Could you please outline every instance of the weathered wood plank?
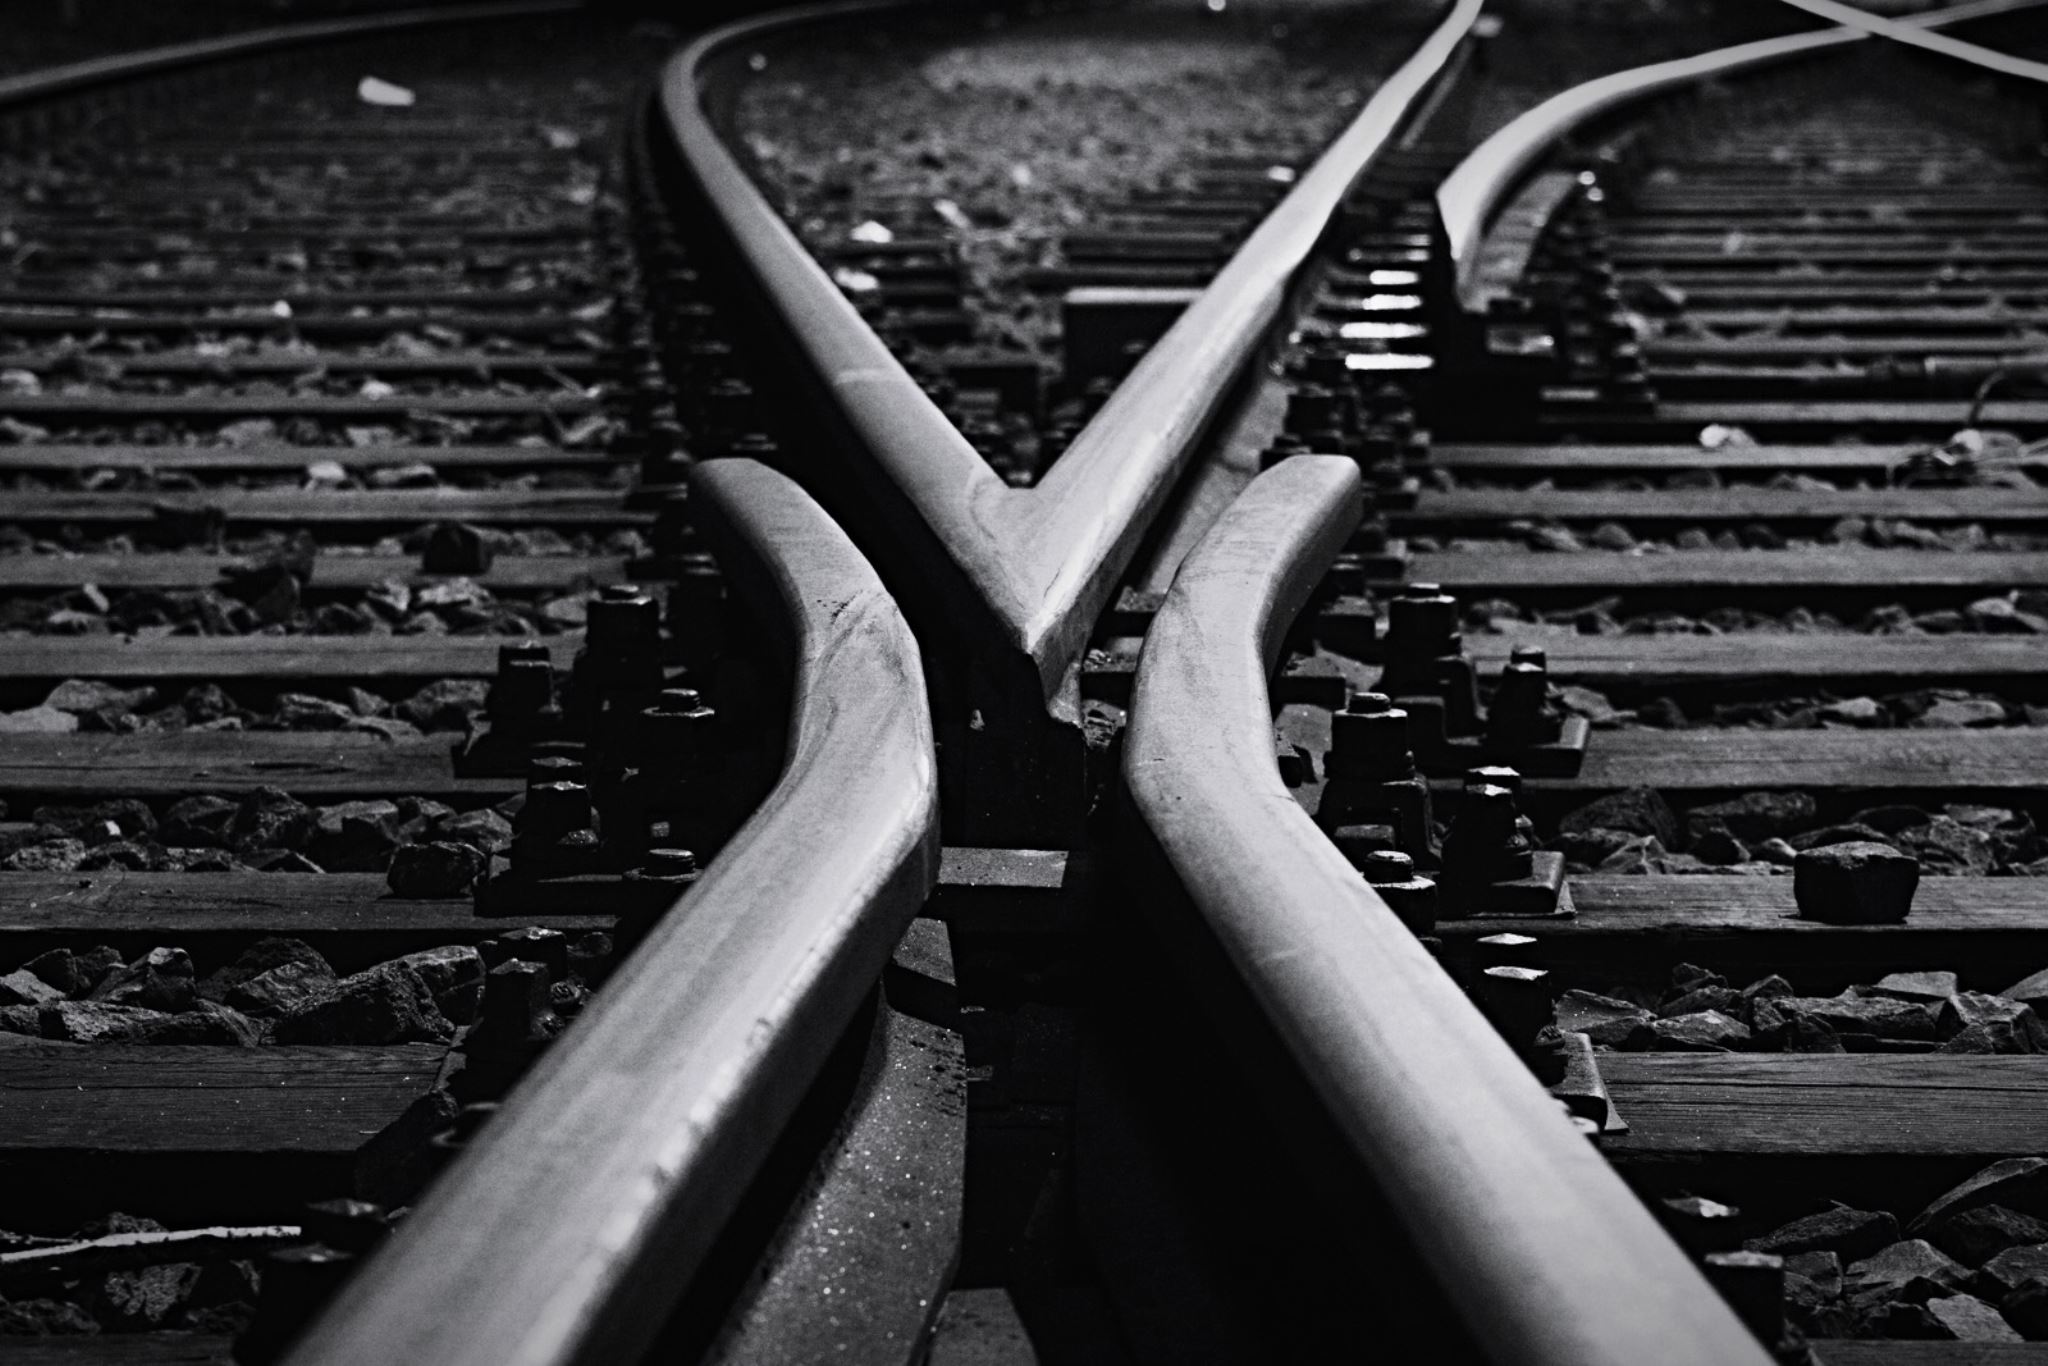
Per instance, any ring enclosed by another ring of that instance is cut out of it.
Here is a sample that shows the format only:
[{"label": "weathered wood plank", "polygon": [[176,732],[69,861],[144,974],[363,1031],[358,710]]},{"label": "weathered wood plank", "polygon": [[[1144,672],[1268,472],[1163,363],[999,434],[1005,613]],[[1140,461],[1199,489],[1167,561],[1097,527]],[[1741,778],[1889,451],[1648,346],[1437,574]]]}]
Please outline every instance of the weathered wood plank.
[{"label": "weathered wood plank", "polygon": [[1813,1339],[1808,1341],[1812,1366],[2044,1366],[2048,1361],[2048,1343],[1999,1343],[1948,1341],[1836,1340]]},{"label": "weathered wood plank", "polygon": [[[1686,213],[1715,217],[1727,210],[1759,210],[1782,213],[1787,202],[1782,178],[1758,182],[1771,186],[1767,191],[1754,192],[1721,186],[1692,185],[1682,189],[1652,188],[1631,199],[1631,213]],[[1980,212],[2001,215],[2039,211],[2048,208],[2048,200],[2035,190],[2019,189],[1944,187],[1939,207],[1943,213]],[[1822,186],[1800,186],[1797,194],[1801,208],[1851,209],[1868,213],[1873,202],[1869,188],[1841,189]]]},{"label": "weathered wood plank", "polygon": [[440,944],[481,941],[530,922],[574,934],[611,928],[612,917],[604,915],[523,918],[517,921],[477,916],[471,899],[406,900],[390,893],[381,874],[148,873],[114,870],[63,874],[0,871],[0,962],[22,962],[48,948],[106,943],[138,952],[166,943],[182,946],[210,965],[252,939],[268,935],[294,936],[312,944],[342,971],[352,971],[392,956]]},{"label": "weathered wood plank", "polygon": [[[1957,399],[1746,401],[1730,399],[1695,402],[1659,402],[1653,410],[1639,412],[1602,408],[1544,413],[1537,423],[1543,430],[1651,441],[1688,439],[1712,424],[1738,426],[1765,439],[1825,437],[1846,431],[1907,431],[1945,437],[1965,426],[1966,406]],[[2028,400],[1992,401],[1985,404],[1978,421],[1983,426],[2032,431],[2048,423],[2048,403]],[[2006,325],[1989,321],[1979,326],[1988,331]]]},{"label": "weathered wood plank", "polygon": [[[90,582],[104,588],[194,588],[217,583],[224,569],[249,563],[240,556],[178,552],[161,554],[0,555],[0,592],[54,591]],[[497,556],[488,572],[468,577],[495,591],[561,591],[625,579],[625,560],[616,556]],[[316,559],[309,587],[314,591],[360,591],[393,579],[417,585],[449,577],[422,574],[417,558],[408,556],[327,554]]]},{"label": "weathered wood plank", "polygon": [[1531,591],[1582,590],[1613,593],[1647,589],[1698,590],[1728,588],[1767,590],[1864,589],[1988,591],[2048,585],[2048,554],[2021,551],[1966,555],[1910,550],[1884,550],[1853,547],[1775,551],[1686,551],[1663,554],[1435,552],[1412,555],[1408,578],[1439,583],[1452,593],[1487,593],[1510,597]]},{"label": "weathered wood plank", "polygon": [[[302,636],[168,636],[144,639],[130,636],[10,637],[0,652],[0,681],[87,679],[188,680],[350,678],[360,680],[479,678],[494,676],[503,637]],[[557,668],[567,668],[582,641],[581,632],[539,639],[550,651]]]},{"label": "weathered wood plank", "polygon": [[[2007,335],[1979,337],[1950,335],[1928,336],[1885,334],[1853,337],[1829,336],[1710,338],[1681,337],[1658,339],[1644,344],[1644,355],[1652,360],[1713,359],[1734,363],[1770,358],[1775,359],[1846,356],[1908,357],[1931,359],[1960,356],[1983,357],[2025,356],[2039,350]],[[1803,298],[1793,287],[1766,285],[1747,293],[1731,289],[1708,290],[1709,297],[1745,298],[1754,303],[1793,303]],[[1817,297],[1837,297],[1834,291],[1824,286],[1814,288]],[[1872,297],[1887,297],[1881,287],[1872,287]],[[1893,285],[1887,296],[1897,298],[1900,287]]]},{"label": "weathered wood plank", "polygon": [[1788,977],[1802,993],[1823,995],[1897,971],[1937,968],[1956,971],[1969,989],[1998,992],[2035,965],[2048,965],[2048,884],[2030,878],[1922,878],[1908,920],[1898,925],[1841,927],[1798,918],[1790,876],[1760,877],[1717,875],[1590,876],[1569,879],[1576,918],[1550,921],[1444,920],[1437,927],[1452,956],[1464,955],[1479,936],[1511,931],[1539,938],[1538,961],[1575,986],[1634,981],[1662,984],[1676,962],[1698,962],[1743,983],[1776,971]]},{"label": "weathered wood plank", "polygon": [[0,472],[31,472],[106,469],[176,469],[213,472],[268,473],[298,472],[317,462],[333,462],[351,470],[428,463],[439,469],[614,466],[619,459],[603,452],[566,450],[549,446],[409,446],[325,447],[289,445],[271,442],[232,446],[169,446],[40,444],[0,446]]},{"label": "weathered wood plank", "polygon": [[351,1154],[432,1086],[446,1050],[434,1044],[373,1047],[209,1047],[40,1044],[0,1049],[0,1094],[7,1098],[8,1123],[0,1133],[0,1155],[66,1150],[140,1153]]},{"label": "weathered wood plank", "polygon": [[2048,489],[1904,489],[1820,491],[1725,487],[1712,490],[1613,491],[1607,490],[1476,490],[1424,491],[1414,509],[1389,511],[1388,519],[1395,528],[1419,529],[1520,519],[1695,524],[1719,522],[1832,522],[1852,517],[1938,522],[2040,522],[2048,513]]},{"label": "weathered wood plank", "polygon": [[447,1049],[419,1044],[378,1047],[219,1047],[88,1045],[19,1041],[0,1048],[0,1168],[9,1178],[10,1220],[34,1230],[112,1208],[175,1222],[287,1221],[303,1200],[389,1188],[434,1123],[433,1092]]},{"label": "weathered wood plank", "polygon": [[1601,1075],[1631,1131],[1605,1139],[1601,1146],[1613,1158],[1725,1156],[1840,1158],[1914,1156],[1988,1161],[2037,1152],[2048,1127],[2048,1058],[1860,1054],[1826,1055],[1607,1053],[1600,1056]]},{"label": "weathered wood plank", "polygon": [[395,741],[367,733],[185,732],[162,734],[11,735],[0,738],[0,791],[74,798],[126,795],[148,798],[183,796],[198,792],[236,792],[272,784],[308,801],[334,801],[368,796],[419,795],[470,805],[501,801],[522,789],[520,779],[456,777],[453,766],[451,736]]},{"label": "weathered wood plank", "polygon": [[1599,686],[1604,684],[1675,685],[1738,680],[1746,684],[1858,680],[1899,685],[1927,680],[1971,678],[2033,678],[2048,674],[2048,637],[1973,635],[1950,636],[1868,635],[1855,633],[1688,635],[1582,635],[1561,630],[1532,629],[1496,635],[1467,634],[1466,649],[1485,675],[1499,671],[1516,645],[1533,644],[1545,647],[1552,677]]},{"label": "weathered wood plank", "polygon": [[[218,511],[228,524],[414,524],[444,519],[496,525],[543,523],[572,526],[648,526],[655,520],[652,512],[625,509],[618,489],[518,490],[415,489],[411,490],[272,490],[220,489],[201,493],[104,492],[10,493],[0,509],[0,521],[23,523],[142,524],[154,522],[160,509],[189,512]],[[414,453],[431,460],[431,450]]]},{"label": "weathered wood plank", "polygon": [[1796,788],[1856,790],[2032,792],[2048,769],[2048,727],[1983,730],[1892,730],[1888,731],[1707,729],[1678,731],[1624,730],[1599,733],[1577,778],[1530,779],[1525,791],[1558,795],[1641,786],[1688,792]]},{"label": "weathered wood plank", "polygon": [[[579,395],[544,393],[525,395],[445,393],[401,394],[383,399],[296,394],[147,394],[124,392],[96,392],[84,394],[11,394],[0,398],[0,413],[35,420],[86,416],[124,419],[195,417],[207,419],[270,416],[300,416],[334,419],[398,419],[414,411],[473,417],[568,416],[599,411],[600,400]],[[232,325],[239,320],[199,318],[190,323],[196,330],[206,330],[217,322]],[[386,324],[394,331],[411,320],[399,317]],[[97,320],[86,319],[78,330],[93,331]],[[20,323],[0,320],[0,328],[20,329]]]},{"label": "weathered wood plank", "polygon": [[[1697,444],[1606,444],[1572,443],[1443,443],[1432,447],[1431,463],[1454,472],[1510,471],[1588,473],[1675,473],[1688,470],[1877,472],[1893,466],[1926,447],[1920,444],[1774,445],[1704,447]],[[2048,457],[2036,457],[2032,465],[2048,466]]]},{"label": "weathered wood plank", "polygon": [[65,1337],[0,1337],[0,1362],[8,1366],[232,1366],[233,1337],[219,1335],[164,1332]]}]

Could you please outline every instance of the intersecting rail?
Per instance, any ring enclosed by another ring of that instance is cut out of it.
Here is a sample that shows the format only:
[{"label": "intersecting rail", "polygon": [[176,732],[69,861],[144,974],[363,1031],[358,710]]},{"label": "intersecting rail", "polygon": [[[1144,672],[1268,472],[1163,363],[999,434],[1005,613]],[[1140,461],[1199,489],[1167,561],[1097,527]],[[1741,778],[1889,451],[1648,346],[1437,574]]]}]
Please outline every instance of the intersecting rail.
[{"label": "intersecting rail", "polygon": [[[1616,1174],[1559,1113],[1550,1097],[1287,790],[1275,759],[1269,682],[1286,633],[1344,544],[1362,511],[1358,472],[1344,458],[1297,455],[1257,478],[1186,560],[1152,623],[1135,682],[1123,773],[1133,808],[1174,873],[1197,919],[1179,931],[1213,940],[1255,999],[1492,1359],[1517,1362],[1764,1361],[1768,1355]],[[1926,38],[1921,29],[2028,7],[1999,0],[1916,17],[1909,25],[1857,18],[1855,27],[1753,43],[1609,76],[1555,96],[1486,141],[1438,190],[1465,306],[1485,309],[1484,233],[1495,215],[1565,135],[1602,115],[1672,87],[1850,44],[1873,32]],[[1976,62],[1984,50],[1945,40],[1920,44]],[[1790,0],[1819,14],[1847,19],[1825,0]],[[2032,77],[2002,58],[1980,66]]]},{"label": "intersecting rail", "polygon": [[1098,618],[1212,421],[1227,408],[1234,382],[1258,353],[1285,307],[1289,289],[1346,192],[1370,167],[1444,70],[1480,12],[1482,0],[1457,0],[1433,32],[1386,82],[1138,366],[1033,489],[1008,487],[918,385],[757,189],[726,145],[707,106],[709,67],[721,55],[800,25],[904,9],[901,0],[858,0],[797,10],[726,26],[702,37],[671,61],[663,82],[662,109],[688,172],[786,331],[788,346],[841,413],[855,445],[880,473],[860,486],[888,520],[888,534],[932,545],[935,564],[962,586],[967,629],[1028,669],[1045,701],[1053,698],[1078,662]]}]

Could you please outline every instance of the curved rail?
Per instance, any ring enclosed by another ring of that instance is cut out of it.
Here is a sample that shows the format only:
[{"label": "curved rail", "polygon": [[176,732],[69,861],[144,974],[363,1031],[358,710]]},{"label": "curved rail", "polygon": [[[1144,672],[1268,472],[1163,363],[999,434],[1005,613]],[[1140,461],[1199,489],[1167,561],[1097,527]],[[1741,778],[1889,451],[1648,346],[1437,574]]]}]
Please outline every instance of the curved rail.
[{"label": "curved rail", "polygon": [[793,483],[755,463],[729,459],[696,467],[690,496],[729,574],[763,616],[789,622],[797,665],[787,763],[775,790],[698,882],[664,917],[385,1248],[370,1259],[289,1359],[300,1366],[386,1362],[422,1366],[593,1366],[637,1359],[682,1290],[934,883],[939,855],[933,739],[917,647],[891,598],[843,533]]},{"label": "curved rail", "polygon": [[1833,0],[1782,0],[1788,4],[1839,24],[1938,54],[1963,60],[1984,69],[2036,82],[2048,82],[2048,64],[2017,57],[1930,31],[1926,25],[1879,16]]},{"label": "curved rail", "polygon": [[569,12],[582,8],[582,0],[498,0],[494,3],[477,3],[272,26],[223,37],[161,46],[0,78],[0,107],[71,93],[97,85],[167,72],[185,67],[308,44],[462,22],[496,20]]},{"label": "curved rail", "polygon": [[1356,465],[1340,457],[1295,456],[1255,479],[1184,563],[1146,639],[1136,679],[1123,771],[1132,800],[1214,936],[1493,1360],[1542,1366],[1765,1363],[1770,1357],[1438,965],[1317,827],[1284,786],[1275,760],[1268,682],[1285,631],[1360,516],[1362,493]]},{"label": "curved rail", "polygon": [[781,219],[725,146],[706,111],[703,72],[713,57],[791,26],[897,8],[896,3],[861,0],[732,24],[704,36],[672,60],[663,79],[662,102],[674,139],[702,194],[791,332],[806,362],[826,383],[861,442],[957,567],[1005,644],[1030,660],[1045,696],[1054,694],[1085,647],[1089,633],[1193,451],[1195,440],[1224,405],[1232,382],[1254,356],[1283,305],[1288,287],[1349,187],[1389,142],[1403,117],[1445,65],[1477,17],[1484,0],[1453,0],[1447,16],[1365,107],[1146,357],[1034,489],[1007,487],[929,398]]},{"label": "curved rail", "polygon": [[[1660,92],[1735,71],[1747,70],[1865,40],[1881,24],[1917,31],[2034,7],[2045,0],[1977,0],[1895,22],[1862,15],[1869,23],[1748,43],[1614,73],[1561,92],[1510,121],[1469,154],[1441,184],[1436,195],[1462,294],[1466,292],[1480,260],[1485,227],[1510,193],[1563,137],[1597,117]],[[1823,6],[1802,0],[1786,0],[1818,14]],[[1831,16],[1850,7],[1838,5],[1824,10]]]}]

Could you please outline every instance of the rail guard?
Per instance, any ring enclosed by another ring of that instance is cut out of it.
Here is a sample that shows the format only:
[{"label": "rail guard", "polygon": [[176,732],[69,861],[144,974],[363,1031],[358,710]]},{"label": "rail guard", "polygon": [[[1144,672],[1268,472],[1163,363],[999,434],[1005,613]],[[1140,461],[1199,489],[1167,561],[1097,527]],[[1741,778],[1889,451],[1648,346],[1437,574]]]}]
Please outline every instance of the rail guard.
[{"label": "rail guard", "polygon": [[501,0],[497,3],[480,3],[279,25],[223,37],[156,47],[0,78],[0,108],[78,91],[92,86],[157,74],[214,61],[257,54],[311,43],[449,24],[565,13],[582,8],[582,0]]},{"label": "rail guard", "polygon": [[[1568,89],[1521,114],[1484,141],[1458,165],[1439,187],[1437,198],[1462,295],[1472,308],[1470,285],[1478,267],[1485,230],[1493,214],[1560,139],[1596,117],[1667,90],[1734,71],[1750,69],[1860,41],[1879,31],[1925,29],[2036,7],[2045,0],[1978,0],[1896,22],[1864,14],[1860,25],[1753,42],[1622,71]],[[1856,13],[1849,6],[1828,4],[1825,0],[1784,0],[1808,11],[1833,17]]]},{"label": "rail guard", "polygon": [[637,1359],[690,1277],[936,880],[939,859],[934,744],[918,650],[895,604],[845,535],[790,481],[753,462],[726,459],[693,470],[691,496],[731,578],[762,614],[789,621],[797,669],[786,766],[772,794],[695,885],[652,929],[586,1011],[391,1239],[357,1274],[288,1360],[303,1366],[384,1362],[423,1366],[595,1366]]},{"label": "rail guard", "polygon": [[1268,681],[1286,631],[1359,518],[1363,500],[1357,467],[1342,457],[1295,456],[1255,479],[1183,564],[1148,634],[1137,674],[1123,769],[1131,798],[1208,927],[1492,1360],[1550,1366],[1765,1363],[1771,1358],[1432,958],[1315,825],[1284,786],[1275,760]]},{"label": "rail guard", "polygon": [[1080,657],[1095,622],[1206,429],[1281,311],[1290,284],[1354,180],[1366,170],[1470,29],[1484,0],[1454,0],[1446,17],[1253,233],[1227,266],[1149,353],[1033,490],[1008,488],[927,396],[774,210],[725,146],[706,111],[705,68],[721,54],[789,27],[900,7],[900,0],[856,0],[727,25],[699,39],[671,61],[663,81],[661,102],[683,161],[753,275],[774,302],[812,369],[826,381],[859,439],[962,573],[1005,644],[1028,658],[1048,699]]}]

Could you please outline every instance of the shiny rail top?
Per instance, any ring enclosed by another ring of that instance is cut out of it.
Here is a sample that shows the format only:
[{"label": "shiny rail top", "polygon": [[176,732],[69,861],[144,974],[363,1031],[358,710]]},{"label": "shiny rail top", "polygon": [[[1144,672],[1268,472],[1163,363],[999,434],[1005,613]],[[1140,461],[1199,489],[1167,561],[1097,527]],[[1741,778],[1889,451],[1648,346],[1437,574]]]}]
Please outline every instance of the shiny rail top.
[{"label": "shiny rail top", "polygon": [[1278,772],[1268,682],[1285,632],[1361,516],[1361,481],[1354,463],[1341,457],[1295,456],[1254,480],[1183,565],[1147,636],[1136,679],[1123,770],[1132,801],[1220,946],[1493,1361],[1521,1366],[1728,1366],[1771,1358],[1445,972],[1294,800]]},{"label": "shiny rail top", "polygon": [[[1687,84],[1837,48],[1866,39],[1882,24],[1912,32],[2040,6],[2045,0],[1978,0],[1894,22],[1863,15],[1870,23],[1747,43],[1614,73],[1561,92],[1508,122],[1464,159],[1438,189],[1437,198],[1465,305],[1475,311],[1484,304],[1474,293],[1485,230],[1498,208],[1564,137],[1590,121],[1632,103]],[[1823,6],[1808,0],[1784,0],[1820,14]],[[1831,16],[1845,5],[1825,10]]]},{"label": "shiny rail top", "polygon": [[705,71],[715,57],[797,25],[902,7],[891,2],[823,5],[726,26],[698,40],[670,63],[663,83],[663,108],[684,162],[816,373],[823,378],[864,446],[964,576],[1005,645],[1030,659],[1046,697],[1054,694],[1081,655],[1101,611],[1192,454],[1197,439],[1227,401],[1232,382],[1256,353],[1284,304],[1286,290],[1353,181],[1370,166],[1471,29],[1484,0],[1455,0],[1444,19],[1252,235],[1234,258],[1151,351],[1035,489],[1012,489],[1002,481],[910,376],[754,185],[724,144],[706,110]]},{"label": "shiny rail top", "polygon": [[842,533],[793,483],[755,463],[727,459],[692,472],[691,500],[729,575],[762,619],[786,619],[795,650],[794,704],[785,769],[772,793],[691,890],[661,918],[569,1031],[289,1357],[301,1366],[377,1362],[427,1366],[605,1366],[637,1359],[690,1277],[933,885],[939,861],[934,750],[918,650],[892,599]]}]

